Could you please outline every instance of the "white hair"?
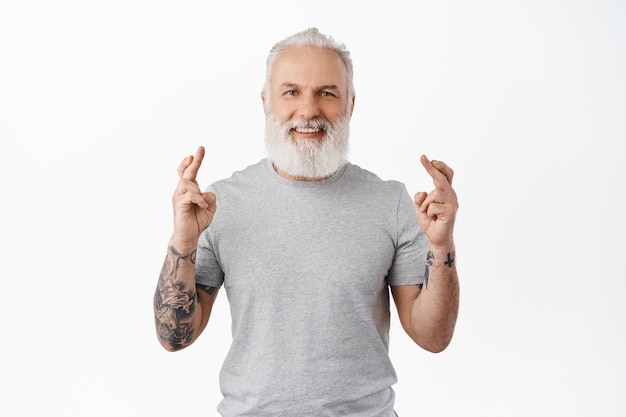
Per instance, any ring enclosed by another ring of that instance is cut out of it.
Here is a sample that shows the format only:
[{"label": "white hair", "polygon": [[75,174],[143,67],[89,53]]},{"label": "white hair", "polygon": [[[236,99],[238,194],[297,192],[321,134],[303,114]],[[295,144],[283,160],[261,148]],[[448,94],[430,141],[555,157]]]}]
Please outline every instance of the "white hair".
[{"label": "white hair", "polygon": [[276,43],[271,49],[266,61],[266,77],[263,92],[266,101],[269,103],[269,86],[271,78],[273,64],[278,55],[286,49],[293,46],[322,48],[334,51],[342,60],[345,66],[347,73],[348,95],[348,110],[355,95],[355,91],[353,81],[353,65],[350,53],[347,49],[345,45],[334,40],[331,36],[320,33],[317,28],[312,27],[290,36],[283,40]]},{"label": "white hair", "polygon": [[[324,118],[317,118],[310,120],[293,120],[286,122],[282,122],[274,115],[270,113],[266,115],[265,143],[269,158],[275,166],[292,176],[313,179],[319,179],[329,177],[347,163],[347,155],[349,150],[350,116],[346,114],[338,119],[332,124]],[[320,142],[315,139],[301,139],[294,141],[291,136],[291,130],[297,127],[306,127],[321,128],[325,133],[324,140]]]}]

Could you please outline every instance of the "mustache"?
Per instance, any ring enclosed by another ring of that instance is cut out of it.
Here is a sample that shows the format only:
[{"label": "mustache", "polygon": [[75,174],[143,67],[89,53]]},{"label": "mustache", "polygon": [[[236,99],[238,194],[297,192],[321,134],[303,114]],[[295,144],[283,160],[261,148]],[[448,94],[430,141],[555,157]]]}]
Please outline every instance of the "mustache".
[{"label": "mustache", "polygon": [[306,128],[321,129],[327,131],[332,128],[332,124],[326,119],[322,117],[316,117],[309,120],[299,119],[287,121],[284,126],[290,129],[299,128]]}]

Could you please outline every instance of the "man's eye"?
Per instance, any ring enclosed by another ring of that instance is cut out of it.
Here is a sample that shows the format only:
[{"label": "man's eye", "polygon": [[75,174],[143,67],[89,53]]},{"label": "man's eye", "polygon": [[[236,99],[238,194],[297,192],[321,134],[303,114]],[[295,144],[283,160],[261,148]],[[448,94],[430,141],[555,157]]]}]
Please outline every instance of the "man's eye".
[{"label": "man's eye", "polygon": [[295,95],[297,94],[296,90],[288,90],[287,92],[286,90],[286,95],[296,96]]},{"label": "man's eye", "polygon": [[327,97],[332,97],[335,95],[332,93],[327,91],[323,91],[321,94],[322,96]]}]

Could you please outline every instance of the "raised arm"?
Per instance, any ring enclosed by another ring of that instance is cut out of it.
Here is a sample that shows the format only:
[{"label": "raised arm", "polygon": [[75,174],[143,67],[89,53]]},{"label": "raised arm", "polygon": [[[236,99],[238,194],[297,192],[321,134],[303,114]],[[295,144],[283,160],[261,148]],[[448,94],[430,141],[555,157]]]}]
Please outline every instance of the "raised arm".
[{"label": "raised arm", "polygon": [[183,160],[178,169],[179,181],[172,199],[174,211],[174,231],[169,243],[167,253],[154,296],[154,310],[157,335],[162,346],[169,351],[180,350],[194,342],[206,326],[218,289],[196,285],[195,276],[195,259],[199,235],[210,225],[216,210],[216,196],[212,193],[202,193],[196,181],[196,176],[204,156],[204,148],[200,146],[194,156],[189,156]]},{"label": "raised arm", "polygon": [[459,285],[455,260],[456,254],[453,239],[453,230],[458,204],[456,194],[452,186],[453,170],[441,161],[430,161],[423,155],[420,161],[434,181],[435,189],[430,193],[420,192],[415,195],[415,210],[417,219],[428,240],[428,244],[425,275],[426,279],[422,286],[400,286],[392,287],[392,292],[403,328],[418,345],[432,352],[440,352],[448,346],[452,338],[458,314],[459,302]]}]

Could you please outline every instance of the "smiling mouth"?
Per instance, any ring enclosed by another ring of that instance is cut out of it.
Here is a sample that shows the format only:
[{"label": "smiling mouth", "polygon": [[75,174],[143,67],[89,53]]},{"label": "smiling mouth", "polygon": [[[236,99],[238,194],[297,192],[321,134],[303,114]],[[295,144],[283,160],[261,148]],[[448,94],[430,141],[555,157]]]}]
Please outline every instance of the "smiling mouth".
[{"label": "smiling mouth", "polygon": [[320,128],[308,127],[295,127],[297,128],[293,128],[293,130],[299,133],[308,134],[316,133],[321,132],[324,130]]}]

